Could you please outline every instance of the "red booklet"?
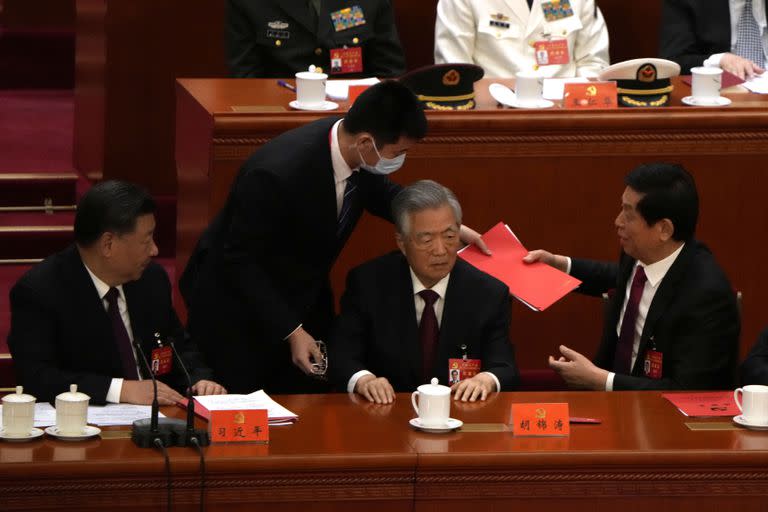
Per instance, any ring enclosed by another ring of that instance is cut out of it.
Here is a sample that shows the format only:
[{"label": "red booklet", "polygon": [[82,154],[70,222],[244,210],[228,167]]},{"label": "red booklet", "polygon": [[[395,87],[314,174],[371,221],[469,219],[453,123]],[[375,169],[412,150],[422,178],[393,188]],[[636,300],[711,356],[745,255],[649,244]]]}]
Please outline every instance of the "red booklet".
[{"label": "red booklet", "polygon": [[526,264],[522,259],[528,252],[508,226],[501,222],[483,235],[483,239],[493,254],[489,256],[485,255],[474,244],[459,251],[459,256],[469,263],[507,284],[510,294],[536,311],[543,311],[580,285],[581,281],[550,266],[542,263]]},{"label": "red booklet", "polygon": [[686,393],[668,393],[662,394],[662,397],[668,400],[680,410],[685,415],[691,417],[732,417],[741,414],[735,403],[732,391],[716,391],[714,392]]}]

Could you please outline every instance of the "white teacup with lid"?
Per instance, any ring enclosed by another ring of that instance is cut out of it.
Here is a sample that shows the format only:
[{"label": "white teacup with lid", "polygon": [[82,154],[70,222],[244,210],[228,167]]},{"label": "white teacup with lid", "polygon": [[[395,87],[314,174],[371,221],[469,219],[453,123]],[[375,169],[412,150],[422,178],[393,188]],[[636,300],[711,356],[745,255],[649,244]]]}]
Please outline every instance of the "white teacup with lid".
[{"label": "white teacup with lid", "polygon": [[59,394],[56,398],[56,427],[59,434],[65,436],[81,436],[85,433],[85,429],[87,421],[87,411],[90,398],[88,395],[77,391],[77,384],[70,384],[70,391]]},{"label": "white teacup with lid", "polygon": [[23,386],[17,386],[15,393],[4,396],[2,399],[3,408],[2,413],[3,427],[2,431],[5,436],[24,436],[29,435],[33,430],[35,405],[36,399],[33,395],[23,394]]},{"label": "white teacup with lid", "polygon": [[450,415],[450,400],[451,390],[448,386],[439,385],[437,378],[432,378],[431,383],[419,386],[416,391],[412,393],[412,405],[419,418],[420,425],[424,427],[443,427],[447,426]]}]

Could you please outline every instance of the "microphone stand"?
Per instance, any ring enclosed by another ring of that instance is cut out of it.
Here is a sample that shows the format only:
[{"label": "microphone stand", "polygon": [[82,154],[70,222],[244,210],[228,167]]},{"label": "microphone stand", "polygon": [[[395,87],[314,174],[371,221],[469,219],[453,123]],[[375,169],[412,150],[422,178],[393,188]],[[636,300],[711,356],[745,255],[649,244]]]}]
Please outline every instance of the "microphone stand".
[{"label": "microphone stand", "polygon": [[196,438],[198,446],[206,446],[210,445],[210,437],[208,431],[204,429],[195,429],[194,424],[194,399],[192,391],[193,384],[189,373],[175,345],[173,338],[168,337],[167,342],[173,353],[187,380],[187,416],[185,428],[182,432],[178,432],[177,446],[193,446],[192,440]]},{"label": "microphone stand", "polygon": [[171,446],[175,443],[177,432],[179,428],[184,428],[185,424],[182,420],[166,418],[159,418],[159,406],[158,399],[157,382],[148,362],[146,355],[138,339],[134,339],[134,347],[147,373],[150,377],[153,383],[153,397],[150,419],[145,419],[137,420],[133,422],[132,434],[131,438],[136,445],[142,448],[156,448],[158,440],[164,448]]}]

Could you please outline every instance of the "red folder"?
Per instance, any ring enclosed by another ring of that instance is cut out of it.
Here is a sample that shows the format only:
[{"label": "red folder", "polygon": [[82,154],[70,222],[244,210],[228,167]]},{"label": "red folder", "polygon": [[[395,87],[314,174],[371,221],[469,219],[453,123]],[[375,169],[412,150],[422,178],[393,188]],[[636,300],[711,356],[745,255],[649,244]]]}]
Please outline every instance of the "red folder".
[{"label": "red folder", "polygon": [[474,244],[459,251],[459,256],[467,262],[502,281],[509,287],[510,294],[536,311],[543,311],[580,285],[580,281],[548,265],[541,263],[526,264],[522,259],[529,252],[506,225],[501,222],[482,236],[484,241],[493,254],[489,256],[485,255]]},{"label": "red folder", "polygon": [[734,401],[733,391],[716,391],[714,392],[686,393],[666,393],[661,395],[679,409],[685,416],[694,417],[721,417],[719,416],[732,417],[741,414]]},{"label": "red folder", "polygon": [[[723,71],[721,82],[721,88],[723,89],[744,83],[746,81],[727,71]],[[682,82],[690,86],[692,83],[692,75],[684,75],[680,78]]]}]

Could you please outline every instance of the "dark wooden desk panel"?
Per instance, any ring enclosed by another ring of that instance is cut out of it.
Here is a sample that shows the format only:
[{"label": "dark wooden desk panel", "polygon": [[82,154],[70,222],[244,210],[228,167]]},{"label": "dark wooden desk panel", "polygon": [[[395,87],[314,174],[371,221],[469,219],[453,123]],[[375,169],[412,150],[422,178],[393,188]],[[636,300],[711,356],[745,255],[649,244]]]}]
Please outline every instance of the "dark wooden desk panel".
[{"label": "dark wooden desk panel", "polygon": [[[728,108],[710,109],[682,107],[679,99],[691,90],[678,80],[672,107],[660,109],[622,109],[610,111],[516,110],[497,108],[487,92],[488,79],[478,86],[478,109],[467,112],[429,112],[430,132],[425,141],[411,150],[402,170],[392,176],[401,184],[428,177],[452,187],[464,205],[466,223],[483,231],[502,219],[507,221],[529,248],[544,248],[575,256],[614,259],[620,251],[613,226],[626,172],[643,161],[662,160],[681,162],[696,176],[702,202],[698,237],[709,244],[730,277],[735,288],[744,292],[743,356],[767,320],[761,305],[768,302],[768,268],[756,257],[743,257],[765,253],[766,243],[758,233],[768,232],[768,212],[763,205],[762,191],[768,188],[764,164],[768,148],[768,97],[743,93],[728,94],[735,102]],[[281,132],[324,116],[342,114],[297,112],[287,109],[293,93],[277,86],[273,80],[202,80],[179,80],[177,91],[177,156],[179,189],[177,267],[180,274],[200,233],[223,204],[232,179],[242,162],[260,145]],[[601,333],[601,307],[598,300],[573,294],[544,313],[535,313],[516,303],[511,327],[520,366],[541,369],[561,341],[592,356]],[[363,219],[337,263],[332,276],[337,295],[342,291],[345,273],[351,266],[395,248],[392,227],[380,220],[368,216]],[[266,107],[271,111],[233,111],[232,107]]]},{"label": "dark wooden desk panel", "polygon": [[[493,396],[487,403],[452,404],[452,416],[467,423],[508,423],[511,402],[569,402],[572,415],[601,418],[601,425],[573,425],[569,438],[516,438],[509,432],[459,432],[437,435],[415,431],[406,423],[413,415],[409,394],[399,394],[391,406],[377,406],[346,395],[302,395],[275,397],[301,416],[297,425],[272,428],[270,445],[228,444],[207,447],[207,510],[252,510],[259,505],[269,510],[460,510],[469,507],[551,511],[568,505],[569,510],[612,511],[621,510],[736,510],[747,512],[764,510],[768,501],[768,434],[743,430],[691,431],[683,424],[688,420],[655,392],[599,393],[557,393],[507,393]],[[129,439],[100,439],[77,443],[68,443],[48,438],[25,444],[0,443],[0,492],[3,510],[159,510],[164,508],[165,482],[163,459],[157,451],[136,449]],[[198,461],[194,449],[170,449],[174,486],[174,510],[197,510],[199,494]],[[181,410],[166,409],[170,415],[182,416]]]}]

